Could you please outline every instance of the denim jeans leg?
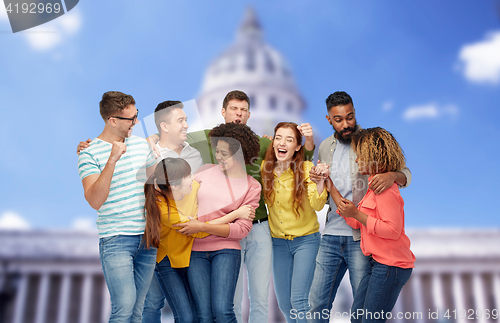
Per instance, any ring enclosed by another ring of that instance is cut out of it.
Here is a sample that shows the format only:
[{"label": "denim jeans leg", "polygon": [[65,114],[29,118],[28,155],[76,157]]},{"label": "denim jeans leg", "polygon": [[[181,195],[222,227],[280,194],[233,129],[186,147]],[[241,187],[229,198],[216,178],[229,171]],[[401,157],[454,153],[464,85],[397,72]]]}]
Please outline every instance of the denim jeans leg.
[{"label": "denim jeans leg", "polygon": [[212,323],[214,322],[211,304],[211,265],[210,252],[198,251],[192,251],[191,256],[190,265],[187,269],[189,284],[195,304],[199,323]]},{"label": "denim jeans leg", "polygon": [[174,321],[177,323],[192,323],[196,322],[196,313],[187,278],[187,268],[172,268],[168,257],[166,256],[161,262],[156,265],[157,269],[157,276],[159,284],[172,311],[174,316]]},{"label": "denim jeans leg", "polygon": [[364,255],[361,250],[360,245],[360,240],[354,241],[352,237],[345,237],[347,240],[346,259],[353,296],[353,298],[355,297],[358,287],[367,270],[369,266],[369,257]]},{"label": "denim jeans leg", "polygon": [[144,309],[142,315],[142,323],[161,323],[161,311],[164,306],[165,301],[165,297],[157,279],[157,268],[155,268],[155,274],[152,278],[150,286],[144,302]]},{"label": "denim jeans leg", "polygon": [[242,311],[243,289],[244,282],[243,281],[243,275],[245,268],[244,264],[246,256],[247,240],[252,233],[254,226],[248,235],[240,241],[241,251],[241,262],[238,279],[235,291],[234,302],[233,300],[234,306],[234,310],[236,318],[238,323],[243,323]]},{"label": "denim jeans leg", "polygon": [[269,224],[266,220],[265,222],[254,224],[250,232],[247,237],[241,240],[240,244],[242,248],[241,253],[242,264],[236,289],[234,301],[234,306],[236,317],[239,323],[242,323],[241,304],[243,292],[243,272],[246,267],[248,280],[248,290],[250,302],[250,306],[249,323],[268,322],[268,304],[270,280],[272,269],[272,242],[270,232]]},{"label": "denim jeans leg", "polygon": [[272,242],[270,233],[269,222],[265,221],[266,222],[254,224],[251,233],[251,238],[247,243],[247,248],[246,252],[245,263],[247,270],[250,304],[250,308],[249,323],[255,323],[268,322],[268,312],[270,279],[272,270]]},{"label": "denim jeans leg", "polygon": [[344,251],[346,248],[346,242],[348,237],[343,236],[323,235],[321,241],[316,261],[316,265],[313,282],[310,293],[310,309],[311,315],[310,323],[314,323],[318,322],[325,323],[329,322],[329,315],[339,286],[345,274],[347,267],[347,263],[344,257]]},{"label": "denim jeans leg", "polygon": [[412,268],[402,268],[381,264],[371,258],[369,269],[370,269],[360,283],[352,310],[357,312],[362,309],[363,316],[358,316],[356,322],[364,322],[368,323],[375,322],[385,322],[386,318],[385,313],[391,312],[403,287],[408,280],[412,272]]},{"label": "denim jeans leg", "polygon": [[301,323],[306,323],[306,315],[309,310],[309,295],[313,279],[315,268],[315,263],[321,239],[320,232],[304,236],[298,237],[291,241],[293,258],[293,270],[291,286],[291,302],[292,308],[297,314],[296,322]]},{"label": "denim jeans leg", "polygon": [[123,235],[115,236],[100,238],[99,248],[102,268],[105,280],[110,293],[111,303],[111,313],[109,322],[140,322],[143,306],[144,299],[153,273],[156,256],[156,248],[146,249],[141,245],[142,235],[127,236]]},{"label": "denim jeans leg", "polygon": [[[138,249],[134,258],[134,276],[137,296],[132,317],[130,323],[140,323],[144,306],[144,301],[148,291],[152,279],[154,275],[154,270],[156,262],[157,249],[153,247],[147,249],[143,243],[140,243],[140,247]],[[139,238],[142,240],[142,234]]]},{"label": "denim jeans leg", "polygon": [[295,323],[295,319],[290,318],[292,308],[291,301],[291,289],[293,269],[293,257],[287,240],[278,238],[272,238],[273,248],[273,274],[274,286],[279,308],[283,314],[287,322],[288,323]]},{"label": "denim jeans leg", "polygon": [[235,290],[238,278],[241,261],[241,255],[240,250],[234,249],[224,249],[211,252],[211,261],[212,265],[211,276],[211,289],[212,309],[215,321],[225,323],[235,323],[237,322],[234,310],[234,302],[233,304]]}]

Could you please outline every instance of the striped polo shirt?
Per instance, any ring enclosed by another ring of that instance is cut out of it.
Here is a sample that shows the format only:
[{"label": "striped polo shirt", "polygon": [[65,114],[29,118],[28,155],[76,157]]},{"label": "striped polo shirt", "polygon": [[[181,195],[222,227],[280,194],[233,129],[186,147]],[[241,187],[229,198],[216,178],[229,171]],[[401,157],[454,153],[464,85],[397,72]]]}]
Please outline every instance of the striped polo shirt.
[{"label": "striped polo shirt", "polygon": [[[146,140],[135,135],[125,139],[127,150],[116,163],[110,187],[109,195],[107,199],[97,212],[99,217],[96,222],[100,238],[109,236],[122,235],[138,235],[143,234],[145,226],[145,219],[143,215],[143,209],[145,201],[144,190],[144,184],[147,179],[146,168],[155,165],[155,158]],[[78,161],[78,169],[81,180],[90,175],[99,174],[103,171],[111,152],[112,144],[101,139],[95,138],[86,149],[80,153]]]}]

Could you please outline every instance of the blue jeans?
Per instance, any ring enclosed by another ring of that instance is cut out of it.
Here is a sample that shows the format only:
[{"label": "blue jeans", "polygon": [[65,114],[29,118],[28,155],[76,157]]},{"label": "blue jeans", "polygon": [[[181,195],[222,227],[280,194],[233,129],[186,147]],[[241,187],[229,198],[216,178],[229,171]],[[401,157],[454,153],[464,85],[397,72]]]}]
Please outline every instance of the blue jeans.
[{"label": "blue jeans", "polygon": [[313,279],[315,268],[315,261],[319,246],[321,237],[319,232],[308,235],[294,238],[293,240],[288,240],[277,238],[272,238],[273,244],[273,274],[275,289],[279,307],[285,318],[288,323],[301,322],[306,322],[306,314],[309,309],[308,297]]},{"label": "blue jeans", "polygon": [[387,318],[385,314],[391,312],[396,302],[401,290],[408,280],[412,272],[412,268],[403,268],[381,264],[370,258],[367,271],[360,284],[352,306],[351,312],[360,315],[351,316],[351,322],[355,323],[360,322],[385,322]]},{"label": "blue jeans", "polygon": [[152,278],[149,289],[146,296],[144,303],[144,307],[142,315],[142,323],[161,323],[161,311],[164,306],[165,302],[165,297],[157,279],[156,267],[155,269],[155,273]]},{"label": "blue jeans", "polygon": [[369,258],[370,257],[364,256],[360,248],[360,241],[354,241],[352,236],[345,236],[323,235],[316,260],[316,266],[315,273],[310,295],[311,314],[310,315],[312,319],[308,322],[320,322],[325,323],[329,322],[329,315],[339,286],[348,268],[349,276],[352,289],[353,297],[355,297],[358,286],[365,273]]},{"label": "blue jeans", "polygon": [[233,302],[241,261],[240,250],[232,249],[224,249],[215,251],[192,251],[190,265],[187,269],[189,283],[195,304],[199,323],[212,323],[215,321],[218,323],[237,323],[236,318],[234,313]]},{"label": "blue jeans", "polygon": [[250,306],[249,323],[255,323],[268,322],[268,304],[270,280],[272,265],[272,241],[270,233],[269,222],[254,223],[252,229],[245,239],[240,240],[242,263],[234,299],[234,310],[239,323],[243,323],[241,306],[243,291],[243,281],[242,277],[244,269],[246,266],[248,281],[248,290],[250,302]]},{"label": "blue jeans", "polygon": [[156,275],[160,286],[174,315],[174,319],[176,323],[192,323],[196,322],[196,310],[189,286],[187,274],[187,268],[172,268],[167,255],[161,262],[156,265]]},{"label": "blue jeans", "polygon": [[156,248],[146,249],[142,241],[142,235],[117,235],[103,238],[100,238],[99,247],[101,263],[105,280],[110,293],[111,303],[111,313],[109,322],[127,322],[140,323],[144,301],[152,277],[156,259]]}]

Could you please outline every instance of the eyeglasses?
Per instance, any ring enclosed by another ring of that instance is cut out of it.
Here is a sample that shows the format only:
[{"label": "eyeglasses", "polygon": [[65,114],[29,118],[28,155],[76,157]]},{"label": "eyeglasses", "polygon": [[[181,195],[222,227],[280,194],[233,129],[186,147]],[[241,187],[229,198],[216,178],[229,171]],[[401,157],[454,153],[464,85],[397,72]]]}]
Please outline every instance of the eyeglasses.
[{"label": "eyeglasses", "polygon": [[139,110],[137,108],[137,113],[134,117],[130,118],[129,118],[114,116],[109,117],[108,120],[111,118],[114,118],[122,120],[126,120],[130,121],[135,122],[138,120],[138,114]]}]

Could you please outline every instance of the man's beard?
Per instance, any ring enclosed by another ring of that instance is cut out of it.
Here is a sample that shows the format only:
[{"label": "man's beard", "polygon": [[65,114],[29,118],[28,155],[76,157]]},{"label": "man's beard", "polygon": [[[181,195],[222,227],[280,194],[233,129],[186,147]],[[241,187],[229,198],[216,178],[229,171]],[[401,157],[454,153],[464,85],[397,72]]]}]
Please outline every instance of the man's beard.
[{"label": "man's beard", "polygon": [[[335,130],[334,137],[342,143],[345,144],[349,144],[351,143],[352,135],[354,132],[357,125],[357,121],[354,127],[349,127],[341,130],[340,132],[334,129]],[[347,131],[349,131],[351,132],[349,136],[346,138],[345,139],[342,135]]]}]

